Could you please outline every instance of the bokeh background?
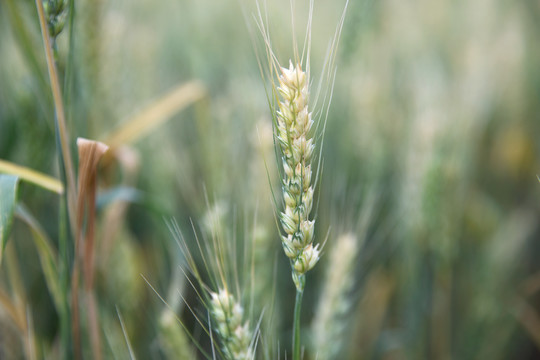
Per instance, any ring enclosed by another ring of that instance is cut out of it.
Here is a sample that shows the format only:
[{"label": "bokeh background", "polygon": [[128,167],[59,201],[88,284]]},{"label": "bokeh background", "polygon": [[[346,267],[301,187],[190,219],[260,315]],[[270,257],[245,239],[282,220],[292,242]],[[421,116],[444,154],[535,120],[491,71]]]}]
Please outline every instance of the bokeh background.
[{"label": "bokeh background", "polygon": [[[330,253],[341,234],[353,233],[359,250],[349,271],[350,281],[341,315],[334,316],[339,346],[332,358],[367,359],[540,359],[540,184],[536,177],[540,172],[540,2],[527,0],[430,1],[426,0],[356,0],[349,3],[336,58],[337,72],[323,145],[323,171],[316,188],[319,193],[316,240],[327,240],[322,260],[309,276],[302,314],[305,359],[316,359],[317,347],[311,340],[311,329],[332,263]],[[137,358],[181,358],[195,354],[193,339],[209,350],[210,342],[181,297],[199,314],[205,312],[180,269],[186,262],[167,224],[174,217],[187,244],[194,244],[196,233],[204,243],[218,224],[225,241],[233,241],[239,253],[247,246],[252,254],[238,260],[256,263],[254,275],[238,265],[238,276],[251,286],[240,294],[253,304],[252,325],[266,307],[262,329],[259,357],[284,358],[290,347],[294,290],[287,262],[281,251],[269,181],[279,193],[270,114],[257,57],[263,43],[254,19],[256,1],[116,0],[76,0],[71,48],[68,22],[56,40],[56,58],[64,92],[71,146],[78,136],[102,141],[175,88],[194,81],[204,89],[204,95],[118,149],[114,158],[101,162],[98,194],[96,280],[103,358],[127,358],[128,351],[118,315],[119,311]],[[0,0],[0,158],[60,178],[55,136],[54,109],[35,2],[27,0]],[[29,230],[22,221],[15,221],[0,270],[1,297],[24,307],[33,320],[32,333],[12,319],[4,301],[0,311],[0,359],[29,357],[27,342],[30,332],[39,358],[55,358],[62,355],[59,315],[52,302]],[[312,29],[312,80],[318,83],[329,45],[345,5],[343,1],[315,1]],[[58,195],[23,182],[18,195],[58,249],[60,202]],[[261,4],[279,61],[286,65],[294,53],[290,2],[279,0]],[[293,10],[297,42],[303,43],[309,3],[297,0]],[[190,339],[149,284],[165,299],[194,337]]]}]

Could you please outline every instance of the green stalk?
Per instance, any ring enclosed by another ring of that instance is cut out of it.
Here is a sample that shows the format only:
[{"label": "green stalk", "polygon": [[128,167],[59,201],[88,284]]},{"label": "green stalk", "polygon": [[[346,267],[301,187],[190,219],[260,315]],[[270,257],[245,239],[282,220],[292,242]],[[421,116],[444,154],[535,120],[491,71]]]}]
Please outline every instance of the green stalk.
[{"label": "green stalk", "polygon": [[296,293],[296,297],[294,313],[293,336],[293,360],[300,360],[301,349],[300,340],[300,319],[301,307],[303,296],[303,287],[301,290],[297,288]]},{"label": "green stalk", "polygon": [[62,93],[60,86],[56,65],[53,54],[53,51],[44,12],[42,0],[36,0],[36,3],[46,58],[50,82],[54,103],[56,123],[55,123],[58,134],[63,163],[66,175],[66,180],[65,193],[67,197],[68,213],[70,215],[70,224],[72,229],[75,229],[75,223],[73,215],[75,215],[77,191],[69,140],[66,124]]},{"label": "green stalk", "polygon": [[74,353],[73,352],[71,333],[71,316],[69,304],[70,284],[70,272],[72,260],[70,255],[72,252],[69,248],[68,237],[69,239],[69,221],[67,211],[67,198],[64,194],[60,199],[59,214],[59,273],[62,292],[62,309],[60,312],[60,330],[62,347],[63,351],[64,359],[73,358]]},{"label": "green stalk", "polygon": [[[60,264],[59,268],[62,293],[64,302],[60,314],[60,324],[61,340],[65,358],[72,358],[74,346],[78,343],[71,337],[70,324],[72,320],[68,299],[70,288],[71,251],[69,242],[70,238],[70,230],[75,232],[75,215],[77,191],[70,146],[70,141],[67,130],[63,99],[50,36],[44,12],[42,0],[35,0],[36,4],[44,48],[51,89],[53,97],[55,114],[55,131],[61,175],[65,190],[61,200],[59,219],[59,242]],[[70,0],[70,55],[73,51],[73,13],[74,3]],[[65,76],[68,85],[71,71]],[[67,64],[71,68],[72,57],[70,57]],[[78,289],[71,289],[72,293]]]}]

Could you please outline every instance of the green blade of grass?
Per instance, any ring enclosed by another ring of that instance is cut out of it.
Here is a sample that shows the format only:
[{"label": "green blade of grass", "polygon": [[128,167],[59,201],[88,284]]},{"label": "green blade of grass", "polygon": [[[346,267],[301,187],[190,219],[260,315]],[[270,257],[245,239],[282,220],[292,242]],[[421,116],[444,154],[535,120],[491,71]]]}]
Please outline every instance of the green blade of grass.
[{"label": "green blade of grass", "polygon": [[19,177],[12,175],[1,174],[0,177],[0,263],[2,259],[3,254],[10,232],[17,198],[17,194],[19,179]]},{"label": "green blade of grass", "polygon": [[47,286],[53,301],[58,312],[62,311],[62,294],[60,286],[58,269],[57,256],[51,244],[50,240],[43,229],[38,222],[22,204],[16,206],[15,212],[16,216],[28,225],[32,233],[37,252],[40,259],[41,265]]}]

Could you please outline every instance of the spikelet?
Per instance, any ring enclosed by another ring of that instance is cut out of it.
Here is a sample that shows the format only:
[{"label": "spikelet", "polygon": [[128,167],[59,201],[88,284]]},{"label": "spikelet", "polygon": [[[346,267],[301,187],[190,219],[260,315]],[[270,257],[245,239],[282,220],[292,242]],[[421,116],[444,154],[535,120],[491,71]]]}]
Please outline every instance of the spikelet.
[{"label": "spikelet", "polygon": [[312,246],[314,230],[314,221],[309,218],[313,203],[313,188],[311,183],[312,173],[311,161],[314,149],[313,139],[310,131],[313,123],[308,107],[309,93],[309,78],[299,64],[293,65],[291,60],[288,68],[281,68],[281,74],[277,90],[281,99],[278,105],[277,122],[275,133],[276,141],[280,147],[284,174],[282,186],[285,209],[280,215],[281,224],[285,234],[282,238],[282,243],[285,253],[291,260],[293,275],[293,279],[298,290],[302,292],[304,285],[303,275],[314,267],[319,259],[319,252],[318,245]]},{"label": "spikelet", "polygon": [[246,360],[254,358],[254,352],[251,346],[252,334],[248,321],[243,322],[244,312],[242,305],[235,300],[234,296],[224,289],[220,289],[217,293],[213,292],[209,293],[211,297],[209,307],[216,326],[215,332],[219,335],[222,346],[223,353],[226,359],[231,360]]},{"label": "spikelet", "polygon": [[43,7],[46,18],[50,36],[54,40],[60,34],[64,27],[67,17],[68,12],[67,7],[67,0],[43,0]]},{"label": "spikelet", "polygon": [[343,333],[345,329],[346,322],[344,318],[350,310],[351,304],[349,297],[349,293],[353,285],[353,269],[354,261],[357,257],[357,241],[353,234],[348,233],[339,237],[330,256],[326,278],[316,313],[313,325],[313,344],[316,351],[318,359],[332,359],[337,358],[339,350],[342,348],[343,340]]}]

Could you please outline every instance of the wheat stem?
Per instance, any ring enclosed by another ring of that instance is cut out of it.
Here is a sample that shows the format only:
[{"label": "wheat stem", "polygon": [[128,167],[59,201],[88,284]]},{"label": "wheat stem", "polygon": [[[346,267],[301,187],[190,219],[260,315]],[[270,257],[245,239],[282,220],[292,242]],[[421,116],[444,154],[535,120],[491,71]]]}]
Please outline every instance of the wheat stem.
[{"label": "wheat stem", "polygon": [[300,343],[301,345],[300,338],[300,321],[301,307],[303,296],[303,290],[299,290],[298,287],[296,291],[296,296],[294,313],[293,336],[293,360],[300,360],[301,348]]}]

